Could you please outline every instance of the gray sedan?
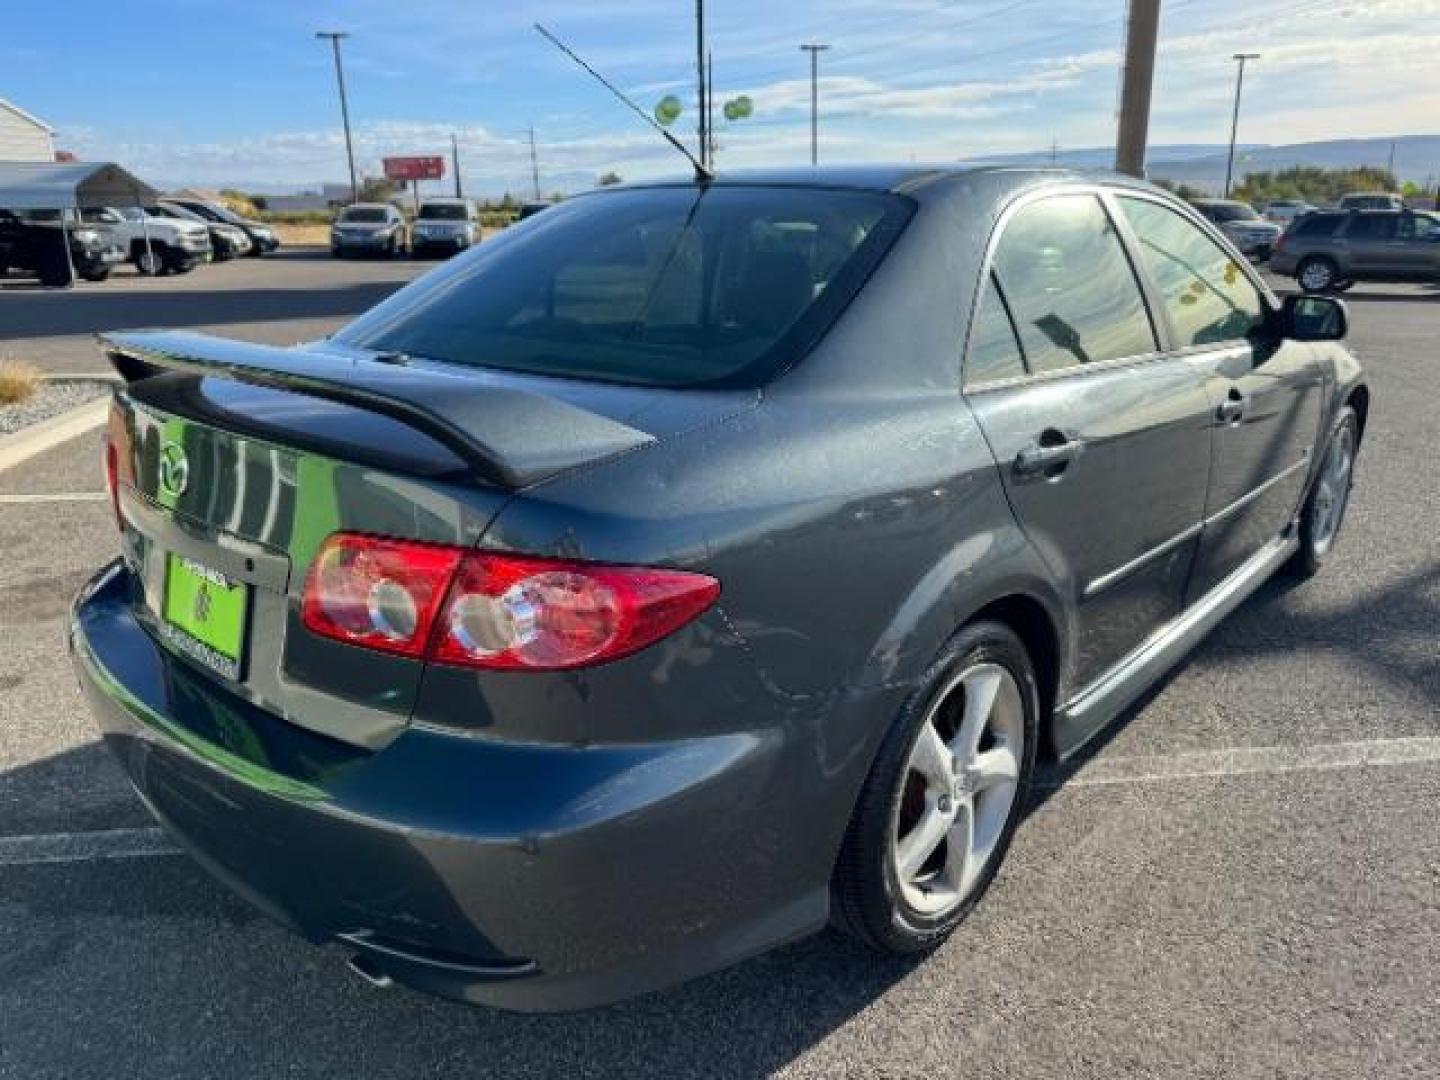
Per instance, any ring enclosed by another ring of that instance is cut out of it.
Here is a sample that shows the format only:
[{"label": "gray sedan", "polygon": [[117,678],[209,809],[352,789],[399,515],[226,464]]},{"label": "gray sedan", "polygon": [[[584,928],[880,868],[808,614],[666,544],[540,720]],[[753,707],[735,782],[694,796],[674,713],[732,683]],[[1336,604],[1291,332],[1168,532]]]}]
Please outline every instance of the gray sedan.
[{"label": "gray sedan", "polygon": [[600,191],[569,200],[438,267],[325,341],[288,350],[173,331],[111,334],[106,347],[120,375],[106,457],[121,552],[77,597],[70,633],[75,665],[108,743],[158,819],[223,880],[310,939],[343,943],[364,978],[517,1009],[566,1009],[600,1004],[697,976],[834,923],[886,954],[934,949],[975,906],[1001,867],[1040,760],[1075,754],[1274,572],[1314,575],[1337,543],[1370,402],[1338,299],[1274,296],[1219,233],[1187,206],[1141,182],[1046,170],[890,168],[791,172]]}]

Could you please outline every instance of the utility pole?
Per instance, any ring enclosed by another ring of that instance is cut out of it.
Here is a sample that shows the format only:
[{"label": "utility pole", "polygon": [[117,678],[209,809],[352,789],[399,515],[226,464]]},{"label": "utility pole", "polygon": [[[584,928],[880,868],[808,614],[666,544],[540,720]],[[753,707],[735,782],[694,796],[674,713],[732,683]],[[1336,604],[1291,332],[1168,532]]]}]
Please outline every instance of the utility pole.
[{"label": "utility pole", "polygon": [[1396,149],[1396,142],[1392,140],[1389,147],[1389,152],[1387,164],[1387,171],[1393,178],[1394,174],[1394,165]]},{"label": "utility pole", "polygon": [[539,202],[542,197],[534,128],[532,124],[529,129],[529,143],[531,166],[533,193],[534,201]]},{"label": "utility pole", "polygon": [[704,24],[704,0],[696,0],[696,54],[698,95],[697,104],[699,156],[702,165],[708,165],[707,85],[706,74],[706,54]]},{"label": "utility pole", "polygon": [[332,46],[341,107],[352,195],[351,202],[358,202],[358,187],[354,157],[346,91],[343,73],[340,44],[341,40],[350,36],[347,32],[316,32],[316,38],[329,40]]},{"label": "utility pole", "polygon": [[451,137],[452,145],[452,162],[454,173],[455,198],[463,198],[463,192],[460,163],[458,155],[458,144],[456,136],[453,132]]},{"label": "utility pole", "polygon": [[1057,164],[1059,146],[1058,145],[1058,140],[1052,138],[1052,141],[1050,149],[1050,164],[1053,166]]},{"label": "utility pole", "polygon": [[714,117],[713,52],[707,50],[706,91],[705,95],[706,123],[708,138],[708,157],[704,163],[708,165],[713,169],[717,145],[715,121]]},{"label": "utility pole", "polygon": [[799,49],[810,53],[811,71],[811,160],[812,166],[818,165],[818,58],[820,53],[830,49],[829,44],[807,43],[801,45]]},{"label": "utility pole", "polygon": [[1238,122],[1246,61],[1261,58],[1259,53],[1236,53],[1231,58],[1238,62],[1232,121],[1223,197],[1229,198],[1232,190],[1233,168],[1238,128]]},{"label": "utility pole", "polygon": [[1122,75],[1121,102],[1117,138],[1115,165],[1116,171],[1138,177],[1144,176],[1154,67],[1160,12],[1160,0],[1130,0],[1127,24],[1126,54]]}]

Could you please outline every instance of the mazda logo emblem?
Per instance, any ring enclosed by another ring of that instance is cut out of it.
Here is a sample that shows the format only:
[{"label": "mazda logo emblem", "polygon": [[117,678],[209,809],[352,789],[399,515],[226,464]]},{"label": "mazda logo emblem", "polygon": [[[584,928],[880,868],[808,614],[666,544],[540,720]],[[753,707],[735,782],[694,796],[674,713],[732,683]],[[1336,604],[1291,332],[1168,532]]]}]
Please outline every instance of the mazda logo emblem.
[{"label": "mazda logo emblem", "polygon": [[179,497],[185,490],[188,482],[189,464],[183,449],[179,444],[170,442],[163,445],[159,460],[159,483],[164,492],[173,497]]}]

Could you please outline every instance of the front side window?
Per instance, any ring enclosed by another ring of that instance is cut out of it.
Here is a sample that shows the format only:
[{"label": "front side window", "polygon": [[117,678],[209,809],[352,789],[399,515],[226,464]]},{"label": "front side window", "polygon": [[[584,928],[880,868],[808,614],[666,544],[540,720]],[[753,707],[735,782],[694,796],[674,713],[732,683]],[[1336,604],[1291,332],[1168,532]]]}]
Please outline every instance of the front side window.
[{"label": "front side window", "polygon": [[1432,215],[1421,213],[1406,213],[1401,216],[1398,232],[1399,238],[1403,240],[1429,240],[1440,226],[1440,219]]},{"label": "front side window", "polygon": [[1266,302],[1236,261],[1192,223],[1170,208],[1148,200],[1120,196],[1118,200],[1137,239],[1140,255],[1159,291],[1174,331],[1176,348],[1244,339],[1266,321]]},{"label": "front side window", "polygon": [[721,185],[708,188],[664,187],[589,195],[553,207],[402,290],[340,332],[338,340],[355,346],[501,370],[654,386],[758,386],[800,358],[854,295],[909,217],[909,200],[883,192]]},{"label": "front side window", "polygon": [[1099,199],[1092,195],[1071,195],[1048,198],[1022,208],[1008,224],[995,251],[994,270],[1015,322],[1029,369],[1034,373],[1152,353],[1158,348],[1139,285],[1114,226]]}]

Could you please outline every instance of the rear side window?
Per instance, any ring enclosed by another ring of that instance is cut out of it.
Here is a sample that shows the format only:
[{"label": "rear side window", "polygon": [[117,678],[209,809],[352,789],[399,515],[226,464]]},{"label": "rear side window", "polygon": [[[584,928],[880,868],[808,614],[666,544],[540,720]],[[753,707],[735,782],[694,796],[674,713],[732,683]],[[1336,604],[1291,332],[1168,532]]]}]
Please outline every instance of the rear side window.
[{"label": "rear side window", "polygon": [[1025,374],[1023,358],[1009,313],[991,275],[987,280],[974,319],[965,374],[966,384],[972,385],[1016,377]]},{"label": "rear side window", "polygon": [[728,186],[637,189],[576,198],[547,210],[402,290],[342,331],[337,340],[355,346],[496,369],[652,386],[758,386],[801,356],[848,303],[908,219],[911,203],[899,196],[865,190]]},{"label": "rear side window", "polygon": [[1398,215],[1384,212],[1363,212],[1356,215],[1351,221],[1345,233],[1347,239],[1377,240],[1387,240],[1395,238],[1398,224]]},{"label": "rear side window", "polygon": [[1344,215],[1329,213],[1312,213],[1297,220],[1291,227],[1291,235],[1308,238],[1333,236],[1341,223],[1346,219]]},{"label": "rear side window", "polygon": [[1232,257],[1180,213],[1150,200],[1121,197],[1119,201],[1135,235],[1144,261],[1160,293],[1175,333],[1175,346],[1182,348],[1245,338],[1264,323],[1267,309],[1259,292]]},{"label": "rear side window", "polygon": [[1057,196],[1028,205],[1015,214],[1002,235],[994,257],[995,274],[1015,322],[1029,370],[1036,373],[1073,366],[1147,354],[1158,347],[1138,283],[1114,226],[1099,199],[1091,195]]}]

